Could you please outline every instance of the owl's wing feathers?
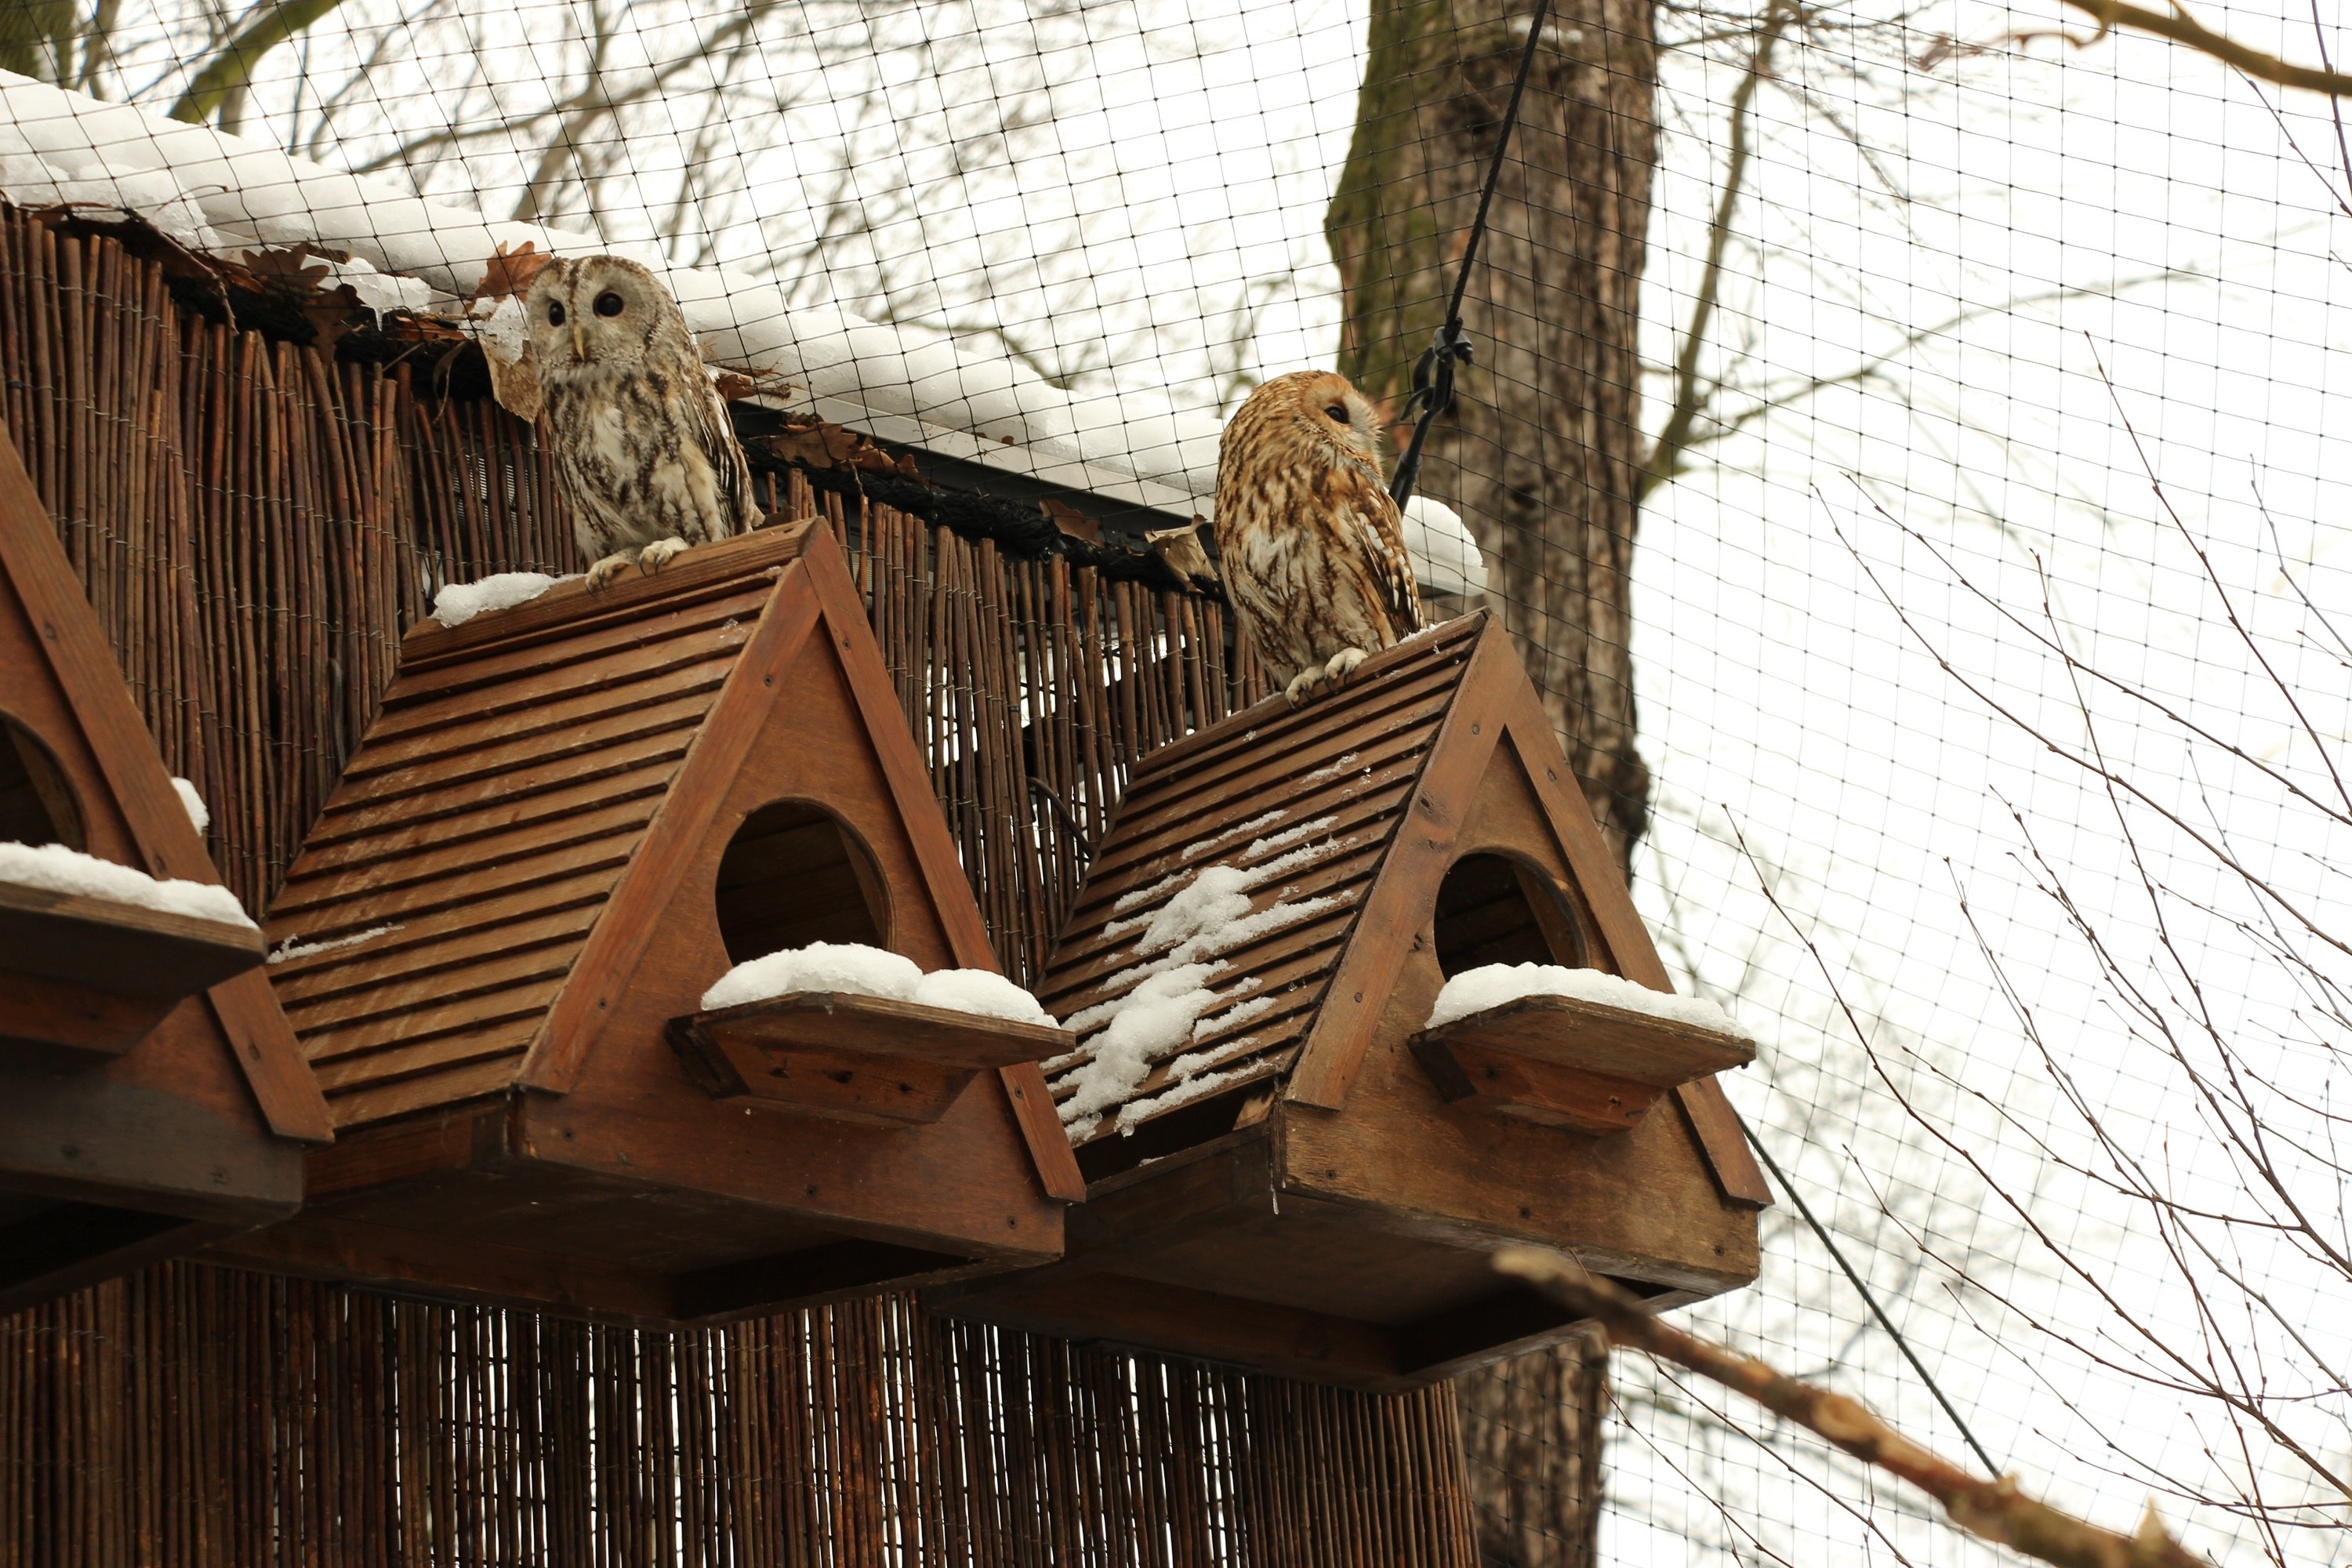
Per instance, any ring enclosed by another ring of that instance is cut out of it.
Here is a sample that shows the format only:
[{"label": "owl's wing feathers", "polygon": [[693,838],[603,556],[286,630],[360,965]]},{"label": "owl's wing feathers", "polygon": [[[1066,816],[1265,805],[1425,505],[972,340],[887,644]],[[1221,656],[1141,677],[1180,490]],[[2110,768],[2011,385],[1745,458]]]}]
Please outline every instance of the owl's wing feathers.
[{"label": "owl's wing feathers", "polygon": [[1394,636],[1401,638],[1421,629],[1422,621],[1415,573],[1403,540],[1400,512],[1391,495],[1377,477],[1345,468],[1336,497],[1344,528],[1350,536],[1346,542],[1360,551],[1363,565],[1387,615]]},{"label": "owl's wing feathers", "polygon": [[747,531],[758,518],[750,491],[750,474],[718,389],[697,368],[696,384],[685,388],[678,400],[686,437],[703,453],[711,468],[721,501],[726,530],[730,532]]}]

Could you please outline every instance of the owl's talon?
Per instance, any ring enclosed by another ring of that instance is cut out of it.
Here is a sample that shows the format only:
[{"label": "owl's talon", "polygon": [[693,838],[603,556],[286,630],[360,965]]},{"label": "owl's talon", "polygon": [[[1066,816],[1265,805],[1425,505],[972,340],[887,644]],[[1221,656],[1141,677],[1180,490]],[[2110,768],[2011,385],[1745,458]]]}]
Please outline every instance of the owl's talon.
[{"label": "owl's talon", "polygon": [[612,581],[637,561],[640,552],[634,548],[607,555],[594,563],[587,574],[586,590],[592,594],[600,592],[610,584]]},{"label": "owl's talon", "polygon": [[648,543],[639,551],[637,563],[641,572],[648,575],[657,573],[670,561],[689,548],[682,539],[671,537]]},{"label": "owl's talon", "polygon": [[1326,677],[1324,668],[1319,666],[1309,666],[1297,673],[1286,687],[1285,695],[1288,705],[1295,708],[1324,683]]},{"label": "owl's talon", "polygon": [[1331,657],[1324,668],[1324,674],[1334,687],[1342,684],[1369,656],[1366,650],[1355,647],[1342,649]]}]

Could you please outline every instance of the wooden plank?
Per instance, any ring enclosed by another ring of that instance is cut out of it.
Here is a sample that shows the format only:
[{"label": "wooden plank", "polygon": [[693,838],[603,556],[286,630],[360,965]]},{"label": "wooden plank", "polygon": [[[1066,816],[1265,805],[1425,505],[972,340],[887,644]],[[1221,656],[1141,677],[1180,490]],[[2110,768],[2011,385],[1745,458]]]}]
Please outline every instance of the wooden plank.
[{"label": "wooden plank", "polygon": [[482,720],[575,698],[590,690],[670,675],[703,663],[733,657],[751,632],[743,615],[728,613],[747,606],[754,619],[759,601],[748,595],[704,606],[695,625],[663,637],[651,627],[615,627],[602,639],[568,637],[546,645],[538,666],[493,676],[481,667],[517,660],[473,659],[440,671],[446,682],[462,674],[469,679],[454,689],[404,694],[405,700],[386,710],[367,732],[370,746],[437,731],[456,721]]},{"label": "wooden plank", "polygon": [[1532,994],[1415,1034],[1408,1042],[1417,1053],[1427,1047],[1468,1047],[1484,1056],[1505,1055],[1580,1070],[1601,1078],[1651,1085],[1662,1089],[1748,1063],[1755,1055],[1752,1040],[1588,999],[1559,995]]},{"label": "wooden plank", "polygon": [[649,770],[662,770],[665,783],[691,744],[696,730],[685,725],[604,748],[563,757],[504,774],[443,786],[383,801],[332,799],[306,841],[311,848],[340,844],[373,834],[425,828],[436,822],[464,817],[502,802],[517,801]]},{"label": "wooden plank", "polygon": [[267,951],[258,930],[88,896],[70,895],[0,881],[0,973],[40,978],[125,995],[173,999],[188,996],[262,963]]},{"label": "wooden plank", "polygon": [[1709,1078],[1679,1087],[1675,1094],[1687,1123],[1707,1154],[1710,1167],[1726,1202],[1756,1211],[1773,1205],[1773,1192],[1748,1144],[1737,1115],[1717,1079]]},{"label": "wooden plank", "polygon": [[438,661],[472,654],[489,646],[518,643],[562,627],[567,634],[584,624],[639,618],[648,605],[691,595],[772,567],[781,568],[797,558],[813,535],[814,524],[803,522],[758,531],[688,551],[656,575],[628,574],[597,595],[589,595],[584,579],[558,583],[540,597],[510,609],[481,616],[452,629],[427,619],[415,624],[402,642],[403,666],[425,669]]},{"label": "wooden plank", "polygon": [[1376,653],[1365,662],[1339,692],[1291,708],[1281,695],[1267,697],[1214,727],[1181,738],[1155,751],[1150,763],[1153,776],[1175,776],[1237,743],[1255,744],[1255,738],[1287,742],[1301,727],[1316,724],[1335,710],[1344,711],[1349,699],[1378,687],[1391,673],[1417,660],[1438,662],[1482,637],[1488,623],[1485,611],[1479,611],[1444,625],[1428,635]]},{"label": "wooden plank", "polygon": [[[346,992],[358,991],[508,956],[579,942],[599,911],[596,901],[574,901],[546,914],[523,914],[482,924],[428,931],[422,926],[399,928],[352,948],[307,955],[271,966],[273,983],[290,1016],[298,1004],[322,1001]],[[280,974],[307,961],[310,967]]]},{"label": "wooden plank", "polygon": [[561,978],[569,971],[576,952],[576,942],[557,940],[518,950],[509,948],[463,964],[454,963],[425,973],[406,973],[365,987],[345,991],[305,1004],[288,1001],[289,1018],[306,1040],[328,1029],[347,1027],[378,1019],[413,1016],[427,1007],[458,1004],[537,981]]},{"label": "wooden plank", "polygon": [[744,1098],[784,1109],[851,1120],[917,1124],[939,1121],[979,1072],[1061,1053],[1073,1042],[1065,1031],[875,997],[827,993],[803,993],[673,1019],[667,1035],[698,1082],[717,1099]]},{"label": "wooden plank", "polygon": [[481,867],[640,834],[659,805],[659,795],[642,794],[612,805],[544,817],[494,834],[488,834],[434,849],[415,849],[404,854],[291,880],[269,911],[272,927],[300,920],[307,912],[350,900],[478,871]]},{"label": "wooden plank", "polygon": [[1459,832],[1473,805],[1496,739],[1495,726],[1482,716],[1492,689],[1511,677],[1525,681],[1507,634],[1492,626],[1476,641],[1453,705],[1441,726],[1407,813],[1374,883],[1364,896],[1354,931],[1285,1094],[1290,1100],[1336,1110],[1343,1104],[1370,1043],[1389,993],[1398,955],[1409,949],[1433,903]]},{"label": "wooden plank", "polygon": [[795,587],[807,580],[803,571],[783,572],[732,677],[703,716],[689,762],[674,783],[649,833],[636,845],[629,869],[583,950],[583,972],[593,983],[569,988],[560,996],[524,1065],[520,1082],[546,1093],[567,1093],[612,1000],[608,988],[621,984],[642,958],[688,858],[694,852],[774,703],[784,695],[778,683],[823,620],[816,595]]},{"label": "wooden plank", "polygon": [[520,773],[526,778],[552,763],[695,728],[703,723],[712,705],[716,687],[703,689],[645,707],[611,712],[563,732],[560,741],[531,735],[352,781],[342,803],[346,807],[381,804],[472,782],[486,782],[493,788],[505,788],[508,775]]},{"label": "wooden plank", "polygon": [[625,830],[581,844],[564,846],[519,858],[513,861],[477,868],[472,876],[457,871],[430,882],[352,897],[310,914],[310,920],[289,920],[289,925],[306,928],[305,938],[320,938],[338,931],[353,931],[386,923],[404,923],[430,915],[452,911],[463,919],[465,911],[485,901],[520,894],[543,883],[571,884],[583,879],[601,879],[609,887],[645,836],[640,830]]},{"label": "wooden plank", "polygon": [[858,593],[829,534],[819,534],[807,548],[800,571],[814,594],[841,668],[890,788],[899,819],[907,832],[959,966],[993,970],[999,968],[954,841],[945,821],[867,623]]},{"label": "wooden plank", "polygon": [[948,1113],[978,1075],[978,1068],[929,1061],[895,1059],[868,1053],[809,1046],[788,1050],[751,1051],[698,1039],[683,1020],[675,1021],[670,1037],[692,1079],[716,1100],[841,1121],[901,1127],[934,1123]]},{"label": "wooden plank", "polygon": [[458,1041],[536,1016],[561,990],[564,980],[562,976],[522,983],[441,1006],[415,1008],[410,1014],[312,1030],[302,1040],[313,1068],[323,1084],[367,1071],[366,1064],[345,1060],[396,1049],[421,1050],[445,1039]]},{"label": "wooden plank", "polygon": [[593,667],[608,659],[625,660],[641,648],[697,640],[730,620],[753,624],[772,585],[763,575],[755,575],[706,597],[670,603],[638,617],[611,621],[588,628],[566,628],[562,636],[478,651],[470,656],[399,670],[382,699],[383,721],[402,722],[411,709],[429,710],[485,688],[529,687],[542,677],[579,665]]},{"label": "wooden plank", "polygon": [[363,781],[399,772],[424,777],[470,762],[474,754],[495,749],[503,754],[516,745],[554,732],[577,732],[614,715],[638,712],[698,698],[708,699],[723,682],[735,663],[731,651],[672,668],[620,679],[537,705],[506,708],[489,715],[452,714],[446,722],[389,741],[372,736],[345,768],[343,777],[354,789],[364,787]]},{"label": "wooden plank", "polygon": [[1066,1131],[1054,1107],[1054,1098],[1036,1062],[1003,1067],[998,1074],[1046,1196],[1067,1203],[1084,1202],[1088,1190]]},{"label": "wooden plank", "polygon": [[508,1056],[488,1058],[446,1070],[369,1087],[337,1096],[331,1101],[337,1129],[362,1126],[425,1110],[446,1110],[511,1089],[517,1074],[516,1060],[524,1051],[519,1047]]},{"label": "wooden plank", "polygon": [[634,800],[659,796],[676,770],[674,755],[614,772],[600,772],[584,780],[519,795],[498,794],[460,813],[388,823],[374,831],[320,843],[314,837],[289,873],[289,889],[331,874],[405,857],[417,852],[470,844],[546,822],[608,809]]},{"label": "wooden plank", "polygon": [[1659,1086],[1614,1077],[1486,1046],[1475,1038],[1437,1039],[1426,1032],[1411,1042],[1413,1053],[1446,1103],[1465,1104],[1545,1125],[1597,1134],[1621,1132],[1632,1127],[1664,1090]]},{"label": "wooden plank", "polygon": [[71,984],[57,980],[12,973],[0,986],[0,1040],[34,1043],[105,1056],[121,1055],[145,1039],[176,1005],[172,999],[126,994]]},{"label": "wooden plank", "polygon": [[1062,1029],[880,997],[831,992],[803,992],[692,1015],[673,1021],[682,1030],[729,1053],[772,1054],[819,1048],[908,1062],[925,1062],[979,1069],[1041,1060],[1063,1053],[1076,1042],[1073,1036]]}]

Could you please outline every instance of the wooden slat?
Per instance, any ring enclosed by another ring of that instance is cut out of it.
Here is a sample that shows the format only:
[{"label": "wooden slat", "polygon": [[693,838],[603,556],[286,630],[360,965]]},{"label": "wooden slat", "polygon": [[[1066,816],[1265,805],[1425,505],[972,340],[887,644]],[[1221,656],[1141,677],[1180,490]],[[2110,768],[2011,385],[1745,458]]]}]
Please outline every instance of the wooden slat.
[{"label": "wooden slat", "polygon": [[129,995],[171,998],[190,996],[261,963],[266,951],[258,930],[99,898],[66,894],[0,881],[0,974],[42,978]]}]

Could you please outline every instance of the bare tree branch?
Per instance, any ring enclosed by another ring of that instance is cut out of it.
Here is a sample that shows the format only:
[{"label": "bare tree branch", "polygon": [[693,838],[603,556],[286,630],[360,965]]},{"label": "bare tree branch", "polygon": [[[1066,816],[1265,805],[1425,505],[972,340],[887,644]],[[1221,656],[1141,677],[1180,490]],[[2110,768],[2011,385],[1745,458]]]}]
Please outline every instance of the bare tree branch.
[{"label": "bare tree branch", "polygon": [[1496,1255],[1496,1268],[1526,1281],[1571,1311],[1598,1321],[1614,1342],[1675,1363],[1748,1397],[1864,1462],[1906,1480],[1935,1498],[1956,1524],[1987,1542],[2008,1546],[2060,1568],[2205,1568],[2170,1536],[2157,1517],[2152,1500],[2138,1533],[2127,1538],[2071,1516],[2025,1495],[2011,1476],[1994,1480],[1979,1478],[1901,1435],[1856,1401],[1781,1373],[1768,1364],[1690,1335],[1649,1315],[1635,1298],[1614,1283],[1591,1275],[1572,1259],[1543,1248],[1518,1247]]},{"label": "bare tree branch", "polygon": [[2262,51],[2208,27],[2176,0],[2167,10],[2157,10],[2119,0],[2064,0],[2066,4],[2094,18],[2099,26],[2087,37],[2047,29],[2010,34],[2009,42],[2027,42],[2054,37],[2079,49],[2091,46],[2119,26],[2151,34],[2187,47],[2259,79],[2281,86],[2339,97],[2352,94],[2352,76],[2329,68],[2299,65]]}]

